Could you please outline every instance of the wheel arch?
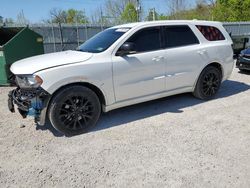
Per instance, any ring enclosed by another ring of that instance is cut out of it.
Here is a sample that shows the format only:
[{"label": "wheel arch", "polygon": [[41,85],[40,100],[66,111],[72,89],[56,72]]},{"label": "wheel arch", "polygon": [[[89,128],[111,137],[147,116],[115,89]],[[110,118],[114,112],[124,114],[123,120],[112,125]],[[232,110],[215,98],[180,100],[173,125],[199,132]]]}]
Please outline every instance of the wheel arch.
[{"label": "wheel arch", "polygon": [[221,72],[222,80],[224,76],[224,70],[222,65],[221,64],[221,63],[215,61],[213,62],[212,62],[208,64],[205,64],[207,65],[203,67],[203,68],[198,75],[195,81],[195,83],[193,87],[193,91],[195,89],[196,85],[201,74],[206,68],[210,66],[215,67]]},{"label": "wheel arch", "polygon": [[[63,85],[55,90],[51,95],[50,99],[49,99],[47,108],[49,108],[51,102],[54,96],[55,96],[61,91],[65,88],[67,87],[74,86],[81,86],[86,87],[94,92],[97,96],[100,102],[101,106],[101,111],[102,109],[103,113],[106,105],[106,99],[104,94],[102,90],[93,84],[86,82],[73,82],[75,83],[71,83]],[[46,108],[46,115],[48,110]]]},{"label": "wheel arch", "polygon": [[41,111],[39,124],[44,126],[47,120],[48,116],[49,107],[54,96],[62,90],[67,87],[72,86],[83,86],[88,88],[92,90],[97,96],[100,101],[101,105],[101,108],[103,113],[106,105],[106,99],[104,94],[102,90],[96,86],[90,83],[86,82],[73,82],[75,83],[71,83],[63,85],[55,90],[53,93],[51,93],[49,97],[46,101],[44,105],[45,105],[45,109],[44,107],[42,111]]},{"label": "wheel arch", "polygon": [[104,94],[102,90],[93,84],[86,82],[74,82],[76,83],[72,83],[66,84],[58,88],[52,93],[52,97],[50,98],[52,98],[63,89],[70,86],[82,86],[86,87],[90,89],[96,94],[100,101],[101,105],[106,105],[106,99]]},{"label": "wheel arch", "polygon": [[206,68],[210,66],[217,68],[221,73],[222,79],[224,76],[224,71],[223,67],[220,63],[216,62],[211,62],[213,63],[210,63],[206,66],[204,67],[202,71]]}]

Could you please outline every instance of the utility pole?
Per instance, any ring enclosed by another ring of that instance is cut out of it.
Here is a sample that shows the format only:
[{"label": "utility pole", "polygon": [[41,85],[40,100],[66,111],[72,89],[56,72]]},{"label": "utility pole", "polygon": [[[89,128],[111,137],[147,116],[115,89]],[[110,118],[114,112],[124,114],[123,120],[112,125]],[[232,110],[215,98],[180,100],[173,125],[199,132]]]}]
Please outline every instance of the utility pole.
[{"label": "utility pole", "polygon": [[151,8],[149,11],[150,16],[150,18],[152,16],[152,20],[151,19],[151,18],[150,19],[150,21],[156,21],[154,20],[156,20],[156,13],[155,8]]},{"label": "utility pole", "polygon": [[100,10],[101,10],[101,29],[103,32],[103,24],[104,26],[103,21],[103,15],[102,6]]},{"label": "utility pole", "polygon": [[137,13],[137,21],[140,22],[140,17],[141,7],[140,0],[137,0],[137,5],[136,9]]},{"label": "utility pole", "polygon": [[151,9],[153,10],[153,21],[155,21],[156,20],[155,9],[156,8]]},{"label": "utility pole", "polygon": [[77,38],[77,44],[78,46],[77,47],[81,46],[80,45],[80,39],[79,34],[78,21],[78,16],[76,19],[76,24]]},{"label": "utility pole", "polygon": [[51,22],[52,32],[53,42],[54,52],[56,52],[56,41],[55,36],[53,22],[51,18]]}]

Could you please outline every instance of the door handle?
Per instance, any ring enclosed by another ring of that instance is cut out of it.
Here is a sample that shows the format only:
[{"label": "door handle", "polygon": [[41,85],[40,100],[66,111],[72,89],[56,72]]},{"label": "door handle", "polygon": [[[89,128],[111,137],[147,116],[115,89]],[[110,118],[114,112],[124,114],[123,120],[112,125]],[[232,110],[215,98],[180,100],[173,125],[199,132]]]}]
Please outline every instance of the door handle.
[{"label": "door handle", "polygon": [[153,56],[152,61],[157,61],[157,62],[165,58],[162,56],[157,56],[155,57],[154,58]]},{"label": "door handle", "polygon": [[197,51],[198,54],[202,55],[207,51],[204,49],[202,50]]}]

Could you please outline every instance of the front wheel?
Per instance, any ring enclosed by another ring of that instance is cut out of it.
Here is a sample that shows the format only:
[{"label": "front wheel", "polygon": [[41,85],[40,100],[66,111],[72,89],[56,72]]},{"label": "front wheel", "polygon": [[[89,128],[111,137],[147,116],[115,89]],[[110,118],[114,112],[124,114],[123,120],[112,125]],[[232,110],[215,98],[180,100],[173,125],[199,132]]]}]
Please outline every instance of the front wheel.
[{"label": "front wheel", "polygon": [[221,72],[218,68],[211,66],[207,66],[202,72],[197,82],[195,89],[193,93],[194,96],[200,99],[206,100],[211,98],[215,96],[215,95],[218,91],[220,87],[222,79],[222,75]]},{"label": "front wheel", "polygon": [[100,102],[97,96],[93,91],[88,88],[81,86],[70,86],[63,89],[53,97],[50,103],[48,114],[50,121],[54,128],[63,133],[70,136],[72,135],[76,135],[87,132],[89,128],[94,126],[97,122],[99,118],[101,111],[101,107]]}]

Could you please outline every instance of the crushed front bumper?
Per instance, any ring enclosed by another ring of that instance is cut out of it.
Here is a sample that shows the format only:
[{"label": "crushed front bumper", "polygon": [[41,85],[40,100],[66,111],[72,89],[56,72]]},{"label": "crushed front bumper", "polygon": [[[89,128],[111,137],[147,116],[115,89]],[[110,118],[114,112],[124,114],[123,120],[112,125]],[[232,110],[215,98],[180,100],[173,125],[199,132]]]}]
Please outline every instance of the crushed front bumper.
[{"label": "crushed front bumper", "polygon": [[31,89],[25,89],[17,88],[9,92],[8,99],[8,106],[9,110],[13,113],[15,112],[15,108],[14,106],[16,105],[19,112],[22,116],[24,118],[25,118],[29,115],[30,116],[34,116],[34,118],[35,122],[41,124],[39,125],[43,125],[45,124],[46,114],[48,103],[50,98],[50,94],[49,94],[41,88]]}]

